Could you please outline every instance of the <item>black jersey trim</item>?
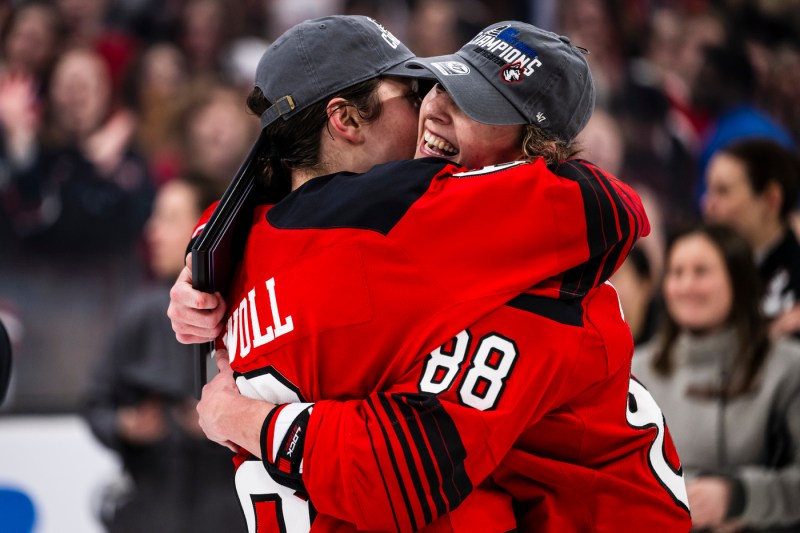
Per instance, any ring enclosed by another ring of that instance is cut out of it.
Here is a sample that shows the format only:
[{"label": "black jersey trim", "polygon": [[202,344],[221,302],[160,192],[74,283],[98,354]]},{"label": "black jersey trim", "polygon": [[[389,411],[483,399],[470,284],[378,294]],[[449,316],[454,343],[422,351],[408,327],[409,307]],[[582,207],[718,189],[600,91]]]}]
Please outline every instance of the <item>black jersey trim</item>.
[{"label": "black jersey trim", "polygon": [[584,315],[581,298],[559,299],[528,294],[522,294],[509,301],[506,305],[517,309],[535,314],[565,325],[580,327],[584,327]]},{"label": "black jersey trim", "polygon": [[[418,528],[411,503],[408,493],[402,479],[397,461],[392,451],[392,445],[387,430],[380,421],[377,408],[371,398],[367,398],[367,403],[375,415],[386,446],[389,451],[390,462],[401,493],[406,510],[408,516],[413,530],[417,530]],[[391,494],[385,484],[387,492],[387,498],[392,501]],[[380,466],[380,460],[376,462]]]},{"label": "black jersey trim", "polygon": [[[420,504],[424,519],[424,523],[430,523],[433,518],[429,503],[425,497],[425,493],[419,473],[416,467],[413,453],[404,429],[385,394],[379,394],[379,401],[391,423],[390,427],[394,429],[395,436],[400,444],[406,463],[406,467],[411,479],[417,498],[415,498]],[[402,483],[402,479],[398,477],[398,483]],[[395,397],[395,402],[399,403]]]},{"label": "black jersey trim", "polygon": [[[473,491],[473,486],[465,468],[465,462],[467,454],[455,423],[437,398],[430,394],[395,395],[395,401],[406,404],[418,413],[421,424],[431,448],[442,480],[441,488],[448,502],[449,510],[455,509]],[[436,492],[436,486],[431,486],[431,493]]]},{"label": "black jersey trim", "polygon": [[450,162],[434,157],[415,160],[396,161],[376,166],[364,174],[344,172],[315,178],[307,182],[269,210],[266,216],[269,223],[278,229],[325,229],[348,228],[370,230],[386,235],[402,218],[409,209],[428,189],[433,180]]},{"label": "black jersey trim", "polygon": [[[631,240],[638,230],[639,223],[610,177],[598,168],[582,160],[573,160],[552,170],[560,177],[577,182],[583,198],[589,253],[589,259],[584,263],[566,272],[562,279],[562,290],[567,293],[583,295],[592,288],[607,280],[613,272],[620,257],[630,245]],[[632,218],[634,227],[630,227]]]}]

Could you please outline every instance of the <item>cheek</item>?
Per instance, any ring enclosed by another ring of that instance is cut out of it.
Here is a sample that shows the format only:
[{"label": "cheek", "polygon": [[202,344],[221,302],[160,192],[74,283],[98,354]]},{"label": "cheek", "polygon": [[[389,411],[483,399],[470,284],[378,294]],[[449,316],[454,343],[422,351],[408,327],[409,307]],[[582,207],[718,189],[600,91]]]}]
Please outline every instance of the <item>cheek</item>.
[{"label": "cheek", "polygon": [[405,159],[409,159],[413,157],[416,148],[418,116],[413,110],[407,109],[408,110],[398,111],[392,115],[392,120],[388,120],[383,123],[383,127],[377,132],[382,138],[384,149],[390,160]]}]

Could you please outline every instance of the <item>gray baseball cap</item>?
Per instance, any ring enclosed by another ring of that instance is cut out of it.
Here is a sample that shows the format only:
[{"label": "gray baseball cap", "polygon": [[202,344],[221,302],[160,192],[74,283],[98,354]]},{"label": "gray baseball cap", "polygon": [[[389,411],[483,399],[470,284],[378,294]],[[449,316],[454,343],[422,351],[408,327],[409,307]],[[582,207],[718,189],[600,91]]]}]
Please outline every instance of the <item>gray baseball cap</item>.
[{"label": "gray baseball cap", "polygon": [[572,140],[584,127],[593,113],[595,98],[594,83],[584,55],[586,51],[571,44],[569,38],[518,21],[504,21],[488,26],[454,54],[427,58],[416,58],[406,63],[407,69],[424,68],[432,73],[466,115],[478,122],[497,125],[534,124],[564,140]]},{"label": "gray baseball cap", "polygon": [[404,68],[403,63],[415,57],[412,52],[379,23],[369,17],[352,15],[348,16],[332,16],[308,20],[289,29],[269,46],[262,56],[257,67],[255,84],[273,104],[261,116],[262,129],[280,117],[285,120],[301,110],[348,87],[377,76],[388,75],[418,78],[432,78],[429,72]]}]

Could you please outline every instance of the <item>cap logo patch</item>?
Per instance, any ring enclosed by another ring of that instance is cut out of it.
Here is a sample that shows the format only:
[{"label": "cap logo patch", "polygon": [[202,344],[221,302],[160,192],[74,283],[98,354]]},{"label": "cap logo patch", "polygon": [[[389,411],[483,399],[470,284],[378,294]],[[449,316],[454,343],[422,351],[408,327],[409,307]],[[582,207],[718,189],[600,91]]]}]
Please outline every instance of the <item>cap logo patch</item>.
[{"label": "cap logo patch", "polygon": [[431,64],[445,76],[456,75],[467,75],[471,72],[469,68],[466,64],[456,61],[448,61],[444,62],[434,62]]},{"label": "cap logo patch", "polygon": [[502,69],[501,74],[503,81],[509,83],[513,83],[522,81],[521,69],[521,65],[519,62],[515,62],[506,66]]},{"label": "cap logo patch", "polygon": [[506,78],[506,70],[509,66],[517,64],[521,75],[530,76],[538,68],[543,66],[537,51],[517,37],[520,31],[509,26],[502,26],[486,32],[481,32],[467,44],[474,45],[473,52],[486,58],[500,66],[502,70],[501,74],[504,80],[509,83],[521,80],[510,78]]},{"label": "cap logo patch", "polygon": [[367,17],[372,23],[376,25],[381,33],[383,40],[387,42],[393,49],[397,49],[400,43],[400,41],[389,31],[383,26],[375,20],[371,18]]}]

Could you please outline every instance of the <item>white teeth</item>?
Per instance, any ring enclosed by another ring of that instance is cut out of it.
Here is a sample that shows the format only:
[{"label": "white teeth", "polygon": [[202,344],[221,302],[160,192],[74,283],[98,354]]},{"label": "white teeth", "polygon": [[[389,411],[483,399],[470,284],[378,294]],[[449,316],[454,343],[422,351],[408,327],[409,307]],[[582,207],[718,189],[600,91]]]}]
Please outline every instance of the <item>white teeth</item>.
[{"label": "white teeth", "polygon": [[454,154],[459,152],[455,147],[445,140],[433,134],[428,131],[425,131],[423,137],[424,140],[428,147],[437,149],[445,153]]}]

